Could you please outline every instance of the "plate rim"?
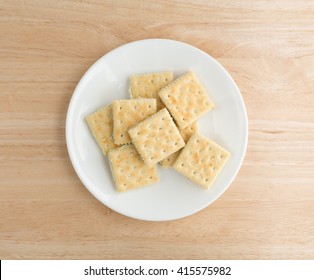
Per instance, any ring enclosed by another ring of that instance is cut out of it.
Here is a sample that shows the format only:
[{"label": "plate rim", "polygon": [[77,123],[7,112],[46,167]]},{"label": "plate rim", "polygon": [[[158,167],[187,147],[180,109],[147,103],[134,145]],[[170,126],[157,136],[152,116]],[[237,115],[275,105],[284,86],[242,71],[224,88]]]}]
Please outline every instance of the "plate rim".
[{"label": "plate rim", "polygon": [[[194,46],[187,43],[175,40],[162,38],[152,38],[148,39],[144,39],[130,42],[113,49],[106,53],[98,59],[91,65],[80,79],[73,92],[69,103],[66,115],[65,135],[66,141],[67,151],[71,162],[75,172],[86,189],[100,202],[107,207],[116,212],[127,217],[139,220],[148,221],[171,221],[181,219],[192,215],[206,208],[218,199],[230,186],[234,180],[243,164],[247,149],[249,132],[248,121],[248,117],[244,100],[238,87],[231,75],[219,62],[206,52]],[[196,208],[196,210],[191,213],[168,219],[149,219],[141,217],[136,217],[122,211],[111,205],[106,204],[96,193],[93,188],[88,185],[84,178],[80,175],[78,164],[74,156],[73,148],[70,144],[70,123],[73,118],[73,110],[75,102],[78,97],[77,93],[88,76],[108,55],[118,52],[125,48],[148,41],[165,42],[173,43],[191,48],[198,52],[199,52],[208,57],[228,77],[238,95],[242,112],[244,114],[243,123],[244,121],[245,140],[240,160],[234,173],[227,184],[206,204]]]}]

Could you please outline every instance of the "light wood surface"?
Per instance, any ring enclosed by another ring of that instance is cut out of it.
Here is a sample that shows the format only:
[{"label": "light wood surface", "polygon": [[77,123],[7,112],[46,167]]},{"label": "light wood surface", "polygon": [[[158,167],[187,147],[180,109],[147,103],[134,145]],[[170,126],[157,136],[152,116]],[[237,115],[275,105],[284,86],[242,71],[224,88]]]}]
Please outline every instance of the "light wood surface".
[{"label": "light wood surface", "polygon": [[[224,259],[314,259],[314,12],[314,1],[200,1],[50,1],[0,1],[0,259]],[[238,176],[224,195],[209,207],[184,219],[168,222],[147,222],[131,219],[116,213],[100,203],[85,189],[73,169],[67,153],[65,141],[65,121],[68,104],[76,84],[88,68],[100,57],[122,44],[145,38],[168,38],[192,44],[213,56],[229,71],[241,90],[247,109],[249,120],[249,141],[246,157]]]}]

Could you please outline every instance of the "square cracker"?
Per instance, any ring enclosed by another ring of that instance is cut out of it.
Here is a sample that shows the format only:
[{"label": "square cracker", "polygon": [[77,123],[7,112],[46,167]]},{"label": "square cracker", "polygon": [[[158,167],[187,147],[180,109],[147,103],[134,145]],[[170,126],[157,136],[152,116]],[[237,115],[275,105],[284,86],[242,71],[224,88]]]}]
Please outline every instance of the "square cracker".
[{"label": "square cracker", "polygon": [[208,189],[217,177],[221,171],[223,167],[230,157],[230,153],[226,150],[211,140],[203,136],[197,132],[193,134],[175,162],[173,168],[180,173],[198,184],[203,188]]},{"label": "square cracker", "polygon": [[86,120],[92,134],[102,151],[104,155],[106,155],[110,149],[117,147],[114,143],[112,136],[113,128],[112,110],[112,106],[108,104],[108,106],[103,107],[91,114],[86,117]]},{"label": "square cracker", "polygon": [[161,101],[158,95],[158,91],[173,81],[173,72],[160,72],[156,73],[150,73],[130,76],[130,94],[131,98],[155,98],[157,101],[157,111],[165,107]]},{"label": "square cracker", "polygon": [[114,149],[110,150],[108,154],[108,158],[113,178],[116,188],[118,192],[122,192],[137,188],[157,182],[159,180],[157,172],[157,166],[148,167],[140,157],[137,151],[133,145],[125,145]]},{"label": "square cracker", "polygon": [[[194,132],[198,132],[198,126],[197,122],[195,122],[183,129],[178,128],[181,135],[185,143],[186,143]],[[178,151],[161,161],[161,166],[164,168],[170,168],[173,164],[179,155],[181,151],[180,149],[179,151]]]},{"label": "square cracker", "polygon": [[184,128],[195,121],[200,117],[213,108],[214,106],[208,95],[196,76],[193,72],[189,72],[179,77],[167,86],[162,89],[158,93],[162,101],[170,112],[173,117],[180,128]]},{"label": "square cracker", "polygon": [[123,144],[132,143],[131,139],[128,133],[129,128],[140,122],[150,116],[156,113],[156,99],[150,98],[139,98],[137,99],[130,99],[120,100],[114,101],[112,105],[113,115],[113,136],[115,144],[119,145]]},{"label": "square cracker", "polygon": [[153,165],[167,157],[173,153],[177,151],[185,145],[184,141],[170,115],[167,109],[164,108],[152,116],[140,123],[130,129],[129,133],[135,146],[145,163],[149,166]]}]

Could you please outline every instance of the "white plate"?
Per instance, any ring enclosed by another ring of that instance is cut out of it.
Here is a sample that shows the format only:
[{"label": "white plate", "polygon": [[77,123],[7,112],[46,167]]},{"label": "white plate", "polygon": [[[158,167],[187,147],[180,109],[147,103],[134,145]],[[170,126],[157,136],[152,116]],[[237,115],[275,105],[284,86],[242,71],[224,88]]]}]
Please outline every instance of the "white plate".
[{"label": "white plate", "polygon": [[[192,214],[206,207],[218,198],[227,188],[235,177],[242,163],[246,150],[248,134],[248,128],[246,111],[240,92],[232,78],[220,64],[206,53],[190,45],[180,42],[162,39],[149,39],[126,44],[108,53],[98,60],[86,73],[80,81],[75,90],[68,109],[66,124],[66,137],[68,150],[74,169],[85,186],[97,199],[110,208],[124,215],[142,220],[159,221],[178,219]],[[215,109],[203,116],[199,121],[200,131],[230,151],[232,156],[210,189],[206,191],[178,173],[171,169],[163,169],[158,165],[160,179],[159,183],[124,193],[116,193],[106,157],[101,152],[91,134],[85,121],[85,117],[100,107],[111,103],[116,99],[129,98],[128,87],[128,77],[132,74],[139,73],[165,71],[170,69],[177,76],[189,70],[194,71],[216,105]]]}]

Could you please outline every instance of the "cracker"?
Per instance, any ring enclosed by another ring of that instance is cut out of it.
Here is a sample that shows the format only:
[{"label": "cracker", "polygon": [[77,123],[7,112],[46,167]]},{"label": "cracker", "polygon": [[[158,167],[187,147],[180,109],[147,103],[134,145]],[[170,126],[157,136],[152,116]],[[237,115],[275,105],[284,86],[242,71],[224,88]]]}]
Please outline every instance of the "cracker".
[{"label": "cracker", "polygon": [[155,98],[157,101],[157,111],[165,107],[161,101],[158,95],[158,91],[173,81],[173,72],[161,72],[157,73],[150,73],[130,76],[130,94],[131,98]]},{"label": "cracker", "polygon": [[208,189],[212,184],[215,180],[225,164],[228,160],[230,156],[229,152],[211,140],[207,138],[196,132],[190,138],[186,145],[173,165],[173,168],[180,173],[198,184],[203,188]]},{"label": "cracker", "polygon": [[106,155],[110,149],[117,147],[114,143],[112,136],[113,128],[112,110],[112,106],[108,105],[99,109],[99,110],[87,116],[86,119],[87,122],[91,132],[102,151],[104,155]]},{"label": "cracker", "polygon": [[[187,142],[192,134],[195,132],[198,132],[198,126],[197,122],[195,122],[190,125],[189,124],[186,128],[182,129],[179,128],[179,131],[185,143],[186,142]],[[181,151],[180,149],[179,151],[178,151],[161,161],[161,165],[163,168],[167,168],[171,167],[179,155]]]},{"label": "cracker", "polygon": [[112,105],[113,115],[113,136],[115,144],[119,145],[123,144],[132,143],[131,139],[128,133],[129,128],[140,122],[150,116],[156,113],[156,99],[150,98],[151,99],[143,98],[137,99],[130,99],[120,100],[114,101]]},{"label": "cracker", "polygon": [[180,133],[184,141],[187,142],[193,133],[198,132],[198,123],[196,121],[194,122],[183,129],[179,128]]},{"label": "cracker", "polygon": [[179,77],[167,86],[162,89],[158,93],[162,101],[170,112],[173,117],[180,128],[184,128],[195,121],[200,117],[213,108],[214,106],[208,95],[196,76],[193,72],[189,72]]},{"label": "cracker", "polygon": [[159,181],[157,170],[157,166],[148,167],[140,157],[134,145],[125,145],[114,149],[110,150],[108,154],[108,158],[113,178],[116,188],[118,192],[122,192],[148,185]]},{"label": "cracker", "polygon": [[184,141],[181,136],[167,109],[164,108],[152,116],[140,123],[130,129],[129,133],[135,146],[145,163],[149,166],[151,166],[162,160],[177,151],[185,145]]}]

